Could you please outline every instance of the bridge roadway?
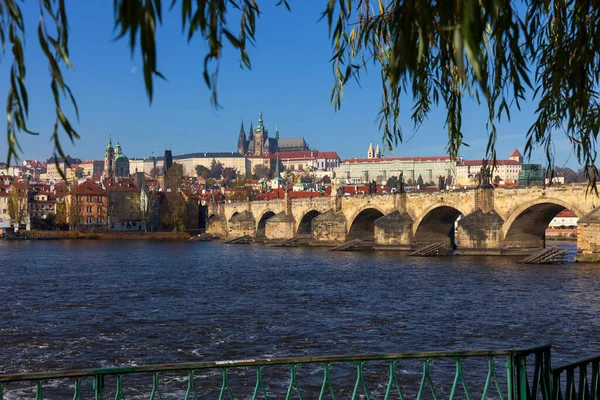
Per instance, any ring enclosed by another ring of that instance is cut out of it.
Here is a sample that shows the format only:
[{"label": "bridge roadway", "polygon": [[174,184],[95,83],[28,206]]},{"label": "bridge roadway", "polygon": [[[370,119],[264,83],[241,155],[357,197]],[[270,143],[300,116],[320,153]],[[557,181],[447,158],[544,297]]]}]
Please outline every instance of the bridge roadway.
[{"label": "bridge roadway", "polygon": [[[545,230],[551,220],[563,209],[569,209],[579,217],[577,259],[583,261],[600,261],[600,211],[596,208],[600,200],[594,193],[589,193],[587,183],[546,187],[513,188],[509,189],[485,188],[467,190],[374,195],[337,196],[299,199],[288,198],[266,201],[237,202],[209,205],[207,232],[230,238],[251,235],[258,240],[273,242],[300,236],[311,236],[313,245],[332,245],[358,238],[374,242],[376,249],[408,250],[438,242],[457,247],[459,254],[513,254],[529,253],[543,247]],[[455,236],[453,228],[458,218],[458,222]]]}]

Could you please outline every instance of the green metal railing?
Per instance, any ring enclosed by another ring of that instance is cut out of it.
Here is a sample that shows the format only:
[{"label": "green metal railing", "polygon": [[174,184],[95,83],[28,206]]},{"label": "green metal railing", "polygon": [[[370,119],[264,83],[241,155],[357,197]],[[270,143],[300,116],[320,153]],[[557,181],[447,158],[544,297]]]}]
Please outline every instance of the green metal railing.
[{"label": "green metal railing", "polygon": [[592,357],[586,358],[575,362],[562,365],[557,367],[552,370],[553,387],[552,400],[600,400],[600,390],[599,386],[600,382],[600,354]]},{"label": "green metal railing", "polygon": [[[135,385],[135,398],[162,399],[167,397],[166,391],[180,385],[179,395],[170,393],[169,398],[197,399],[209,397],[201,395],[200,379],[212,379],[213,396],[220,399],[233,398],[302,398],[401,399],[414,398],[421,400],[488,398],[504,400],[551,400],[550,344],[527,349],[514,350],[464,351],[287,358],[169,364],[0,375],[0,400],[12,398],[33,398],[37,400],[53,398],[70,398],[119,399],[132,398]],[[278,372],[268,377],[268,372]]]}]

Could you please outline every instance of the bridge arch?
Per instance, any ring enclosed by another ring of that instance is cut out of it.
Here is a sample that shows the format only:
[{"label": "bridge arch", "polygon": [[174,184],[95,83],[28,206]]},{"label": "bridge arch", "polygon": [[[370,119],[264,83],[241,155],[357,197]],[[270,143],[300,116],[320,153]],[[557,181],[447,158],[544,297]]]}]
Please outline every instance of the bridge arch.
[{"label": "bridge arch", "polygon": [[456,244],[454,240],[454,233],[455,223],[459,216],[468,214],[468,211],[461,206],[452,203],[444,202],[437,202],[428,207],[415,221],[413,225],[413,237],[412,244],[418,246],[432,244],[438,242],[448,244],[454,247]]},{"label": "bridge arch", "polygon": [[578,207],[561,199],[555,198],[542,198],[524,203],[511,213],[503,225],[503,234],[505,246],[510,247],[542,247],[544,243],[544,239],[545,231],[554,217],[564,209],[569,209],[580,218],[585,215]]},{"label": "bridge arch", "polygon": [[368,206],[355,214],[351,220],[349,218],[348,239],[361,239],[369,241],[374,241],[374,224],[376,220],[384,216],[384,214],[378,207],[372,206]]},{"label": "bridge arch", "polygon": [[264,239],[266,236],[265,227],[266,229],[266,221],[270,218],[276,215],[273,211],[269,210],[268,210],[263,213],[261,217],[258,221],[256,231],[256,239]]},{"label": "bridge arch", "polygon": [[297,235],[304,235],[312,233],[312,220],[316,217],[322,213],[317,210],[313,209],[305,213],[300,220],[296,228]]}]

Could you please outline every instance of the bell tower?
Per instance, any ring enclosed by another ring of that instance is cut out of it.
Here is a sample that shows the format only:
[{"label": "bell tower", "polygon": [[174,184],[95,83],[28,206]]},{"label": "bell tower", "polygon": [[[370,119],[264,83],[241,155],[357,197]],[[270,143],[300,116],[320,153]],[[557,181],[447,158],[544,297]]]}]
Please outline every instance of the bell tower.
[{"label": "bell tower", "polygon": [[105,151],[104,162],[104,174],[108,177],[112,177],[114,173],[114,149],[112,145],[112,139],[110,135],[109,137],[109,141]]}]

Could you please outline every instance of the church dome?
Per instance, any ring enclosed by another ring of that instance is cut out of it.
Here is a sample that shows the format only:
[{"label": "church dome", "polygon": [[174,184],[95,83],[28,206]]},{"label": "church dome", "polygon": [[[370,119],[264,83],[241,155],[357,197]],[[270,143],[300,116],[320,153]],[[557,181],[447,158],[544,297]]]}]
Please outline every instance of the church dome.
[{"label": "church dome", "polygon": [[129,161],[127,157],[124,154],[120,153],[115,156],[115,162],[127,162]]}]

